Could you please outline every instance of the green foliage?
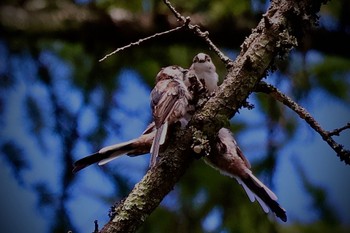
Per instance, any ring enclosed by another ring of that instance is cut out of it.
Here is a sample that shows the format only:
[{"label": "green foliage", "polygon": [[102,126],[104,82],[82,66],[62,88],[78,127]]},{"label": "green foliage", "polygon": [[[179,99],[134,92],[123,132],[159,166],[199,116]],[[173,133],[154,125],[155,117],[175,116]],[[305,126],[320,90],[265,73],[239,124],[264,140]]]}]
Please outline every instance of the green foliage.
[{"label": "green foliage", "polygon": [[350,94],[348,88],[350,81],[350,73],[349,69],[350,65],[350,60],[345,58],[331,56],[327,56],[321,62],[316,64],[311,68],[310,73],[314,75],[316,84],[333,96],[346,100],[350,100]]},{"label": "green foliage", "polygon": [[229,16],[233,17],[231,16],[238,17],[247,13],[250,12],[250,3],[249,1],[231,0],[225,0],[223,1],[211,1],[210,12],[209,10],[210,15],[214,18],[221,18]]},{"label": "green foliage", "polygon": [[96,0],[96,5],[100,8],[105,9],[118,8],[131,10],[133,12],[139,12],[143,10],[143,1],[133,0],[121,0],[117,1],[109,0],[98,0],[97,2]]},{"label": "green foliage", "polygon": [[295,224],[281,228],[281,232],[286,233],[304,232],[305,233],[330,233],[328,232],[337,233],[348,233],[350,229],[348,228],[350,227],[342,226],[333,226],[326,224],[321,221],[306,225],[302,224]]}]

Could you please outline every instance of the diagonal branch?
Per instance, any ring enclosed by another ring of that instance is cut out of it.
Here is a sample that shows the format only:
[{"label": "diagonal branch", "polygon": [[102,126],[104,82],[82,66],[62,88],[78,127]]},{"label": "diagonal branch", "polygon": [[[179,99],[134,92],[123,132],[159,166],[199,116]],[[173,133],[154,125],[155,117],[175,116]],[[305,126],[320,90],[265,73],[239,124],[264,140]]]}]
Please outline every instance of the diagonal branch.
[{"label": "diagonal branch", "polygon": [[174,32],[181,29],[185,26],[185,24],[181,26],[162,32],[156,33],[152,35],[145,38],[139,39],[138,41],[130,43],[130,44],[124,46],[117,49],[106,55],[98,61],[100,62],[104,61],[104,60],[113,55],[117,53],[133,46],[140,45],[140,43],[144,42],[151,39],[161,36]]},{"label": "diagonal branch", "polygon": [[213,138],[218,130],[228,123],[228,119],[232,117],[245,102],[247,98],[265,75],[277,56],[286,54],[296,43],[296,34],[300,29],[309,30],[310,26],[316,22],[317,18],[316,13],[320,10],[321,2],[312,0],[296,1],[281,1],[273,0],[270,7],[252,33],[243,43],[241,52],[229,69],[225,80],[213,97],[208,100],[201,109],[196,111],[186,130],[176,130],[169,137],[169,145],[161,155],[159,163],[153,168],[149,170],[142,180],[137,184],[125,200],[112,209],[113,215],[101,232],[107,233],[116,232],[133,232],[140,227],[147,217],[159,204],[167,193],[171,191],[184,173],[193,159],[189,152],[194,135],[206,135],[209,139]]},{"label": "diagonal branch", "polygon": [[339,135],[340,132],[350,127],[349,123],[345,126],[339,129],[329,132],[325,131],[315,119],[311,115],[307,110],[299,105],[295,102],[289,97],[281,92],[275,87],[271,85],[264,82],[260,82],[260,83],[257,87],[256,91],[261,92],[268,94],[278,101],[282,103],[297,113],[299,117],[305,120],[305,122],[309,124],[311,128],[312,128],[318,133],[319,133],[323,140],[327,142],[330,147],[336,152],[339,157],[342,162],[343,160],[346,164],[350,165],[350,151],[343,149],[343,146],[337,143],[332,139],[331,135]]}]

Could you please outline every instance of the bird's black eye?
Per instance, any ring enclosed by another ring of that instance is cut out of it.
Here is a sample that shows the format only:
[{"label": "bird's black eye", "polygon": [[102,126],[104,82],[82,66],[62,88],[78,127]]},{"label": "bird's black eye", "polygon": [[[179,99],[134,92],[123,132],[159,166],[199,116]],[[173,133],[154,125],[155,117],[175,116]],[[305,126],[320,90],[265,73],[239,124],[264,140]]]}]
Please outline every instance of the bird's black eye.
[{"label": "bird's black eye", "polygon": [[206,56],[205,59],[207,62],[210,62],[211,60],[209,56]]},{"label": "bird's black eye", "polygon": [[199,61],[198,57],[196,55],[193,60],[193,63],[198,63]]}]

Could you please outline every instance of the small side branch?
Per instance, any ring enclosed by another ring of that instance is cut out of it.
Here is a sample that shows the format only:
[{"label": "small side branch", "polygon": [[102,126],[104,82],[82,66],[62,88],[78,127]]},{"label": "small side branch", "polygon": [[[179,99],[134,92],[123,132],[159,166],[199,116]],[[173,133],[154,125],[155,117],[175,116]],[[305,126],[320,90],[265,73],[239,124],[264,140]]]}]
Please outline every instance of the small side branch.
[{"label": "small side branch", "polygon": [[339,136],[341,132],[347,129],[350,129],[350,123],[349,121],[346,125],[340,128],[332,130],[333,131],[328,131],[328,136]]},{"label": "small side branch", "polygon": [[98,61],[100,62],[104,61],[104,60],[113,55],[125,49],[129,48],[133,46],[139,45],[141,43],[154,38],[160,36],[174,32],[183,28],[184,28],[185,25],[183,25],[163,32],[157,33],[154,34],[148,37],[137,40],[139,41],[133,42],[125,46],[121,47],[106,55]]},{"label": "small side branch", "polygon": [[201,38],[203,38],[208,45],[210,49],[212,49],[218,56],[224,64],[225,64],[226,68],[231,68],[233,65],[233,61],[220,51],[216,45],[210,40],[208,31],[203,32],[200,28],[199,25],[194,25],[189,22],[191,21],[190,17],[185,17],[178,12],[171,4],[169,0],[163,0],[164,2],[178,20],[180,22],[190,30],[194,32],[194,34]]},{"label": "small side branch", "polygon": [[98,222],[96,219],[94,222],[94,231],[91,233],[99,233],[99,227]]},{"label": "small side branch", "polygon": [[98,61],[100,62],[117,53],[130,47],[138,45],[141,43],[154,38],[157,37],[174,32],[183,28],[186,28],[194,32],[194,34],[201,38],[203,38],[206,43],[208,44],[209,48],[213,50],[218,56],[224,64],[225,64],[226,68],[231,68],[233,65],[233,61],[220,51],[218,47],[210,40],[208,31],[203,32],[200,28],[199,25],[194,24],[194,25],[189,22],[191,21],[190,17],[185,17],[178,12],[171,4],[168,0],[164,0],[164,2],[182,25],[177,27],[176,28],[165,31],[164,32],[156,33],[148,37],[140,39],[125,46],[121,47],[106,55]]},{"label": "small side branch", "polygon": [[330,132],[324,130],[320,125],[307,111],[307,110],[302,107],[295,102],[289,97],[281,92],[275,87],[271,85],[264,82],[260,82],[255,91],[264,93],[268,94],[278,101],[282,103],[297,113],[299,117],[305,120],[316,132],[320,134],[323,140],[327,142],[330,147],[336,152],[342,162],[343,161],[348,165],[350,165],[350,151],[343,148],[343,146],[337,143],[333,140],[331,136],[335,135],[339,135],[340,132],[346,129],[350,128],[350,123],[343,127],[339,129],[334,130]]}]

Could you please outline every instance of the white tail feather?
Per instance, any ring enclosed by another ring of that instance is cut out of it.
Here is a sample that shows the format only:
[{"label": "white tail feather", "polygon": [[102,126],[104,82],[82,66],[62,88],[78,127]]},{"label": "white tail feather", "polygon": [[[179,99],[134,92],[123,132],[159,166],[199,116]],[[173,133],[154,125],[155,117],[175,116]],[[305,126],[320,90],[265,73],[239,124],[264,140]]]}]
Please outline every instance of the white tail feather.
[{"label": "white tail feather", "polygon": [[98,162],[98,165],[101,166],[106,164],[112,161],[113,160],[118,158],[120,156],[125,154],[118,154],[116,155],[112,154],[112,156],[108,158],[102,160]]},{"label": "white tail feather", "polygon": [[98,152],[102,154],[103,153],[110,151],[117,150],[120,148],[132,143],[136,141],[138,139],[134,139],[123,143],[116,144],[109,146],[103,148],[98,151]]},{"label": "white tail feather", "polygon": [[256,198],[256,196],[246,185],[239,177],[234,176],[236,180],[237,180],[239,184],[241,184],[245,191],[251,202],[254,202]]},{"label": "white tail feather", "polygon": [[[247,186],[239,177],[235,176],[232,176],[239,182],[237,183],[241,184],[245,191],[251,202],[254,202],[256,199],[264,211],[266,213],[267,213],[271,210],[270,209],[264,201],[250,189]],[[277,200],[277,198],[275,194],[269,189],[259,180],[251,173],[250,172],[250,177],[261,187],[264,189],[273,200]]]},{"label": "white tail feather", "polygon": [[250,176],[260,187],[265,188],[263,189],[267,192],[271,199],[275,200],[276,202],[278,198],[277,197],[275,194],[276,193],[274,193],[268,188],[257,178],[251,173],[250,172]]},{"label": "white tail feather", "polygon": [[110,162],[118,157],[127,153],[127,151],[117,151],[123,147],[135,142],[138,139],[134,139],[123,143],[116,144],[102,148],[103,149],[100,149],[98,153],[102,154],[104,153],[111,152],[115,151],[117,153],[112,153],[109,157],[98,162],[98,166],[99,164],[100,166]]},{"label": "white tail feather", "polygon": [[168,128],[168,122],[166,121],[162,126],[160,129],[162,130],[161,133],[159,141],[159,145],[163,145],[166,139],[167,132]]},{"label": "white tail feather", "polygon": [[271,210],[270,209],[267,205],[261,198],[256,195],[255,196],[255,197],[258,202],[266,214],[267,213]]},{"label": "white tail feather", "polygon": [[150,151],[151,155],[150,167],[153,167],[156,163],[159,152],[159,147],[165,142],[167,127],[168,129],[168,124],[166,121],[164,124],[160,126],[157,130],[154,138],[152,144]]}]

